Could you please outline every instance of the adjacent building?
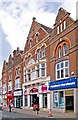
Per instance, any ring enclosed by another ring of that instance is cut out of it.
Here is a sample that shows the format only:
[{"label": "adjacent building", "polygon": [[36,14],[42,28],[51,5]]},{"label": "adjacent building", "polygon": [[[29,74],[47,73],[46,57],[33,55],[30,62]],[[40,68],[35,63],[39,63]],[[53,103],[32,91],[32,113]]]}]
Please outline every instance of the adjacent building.
[{"label": "adjacent building", "polygon": [[32,24],[30,29],[29,34],[27,38],[27,41],[24,49],[23,62],[24,63],[23,74],[24,81],[23,86],[23,107],[28,107],[32,108],[35,100],[37,100],[37,104],[38,103],[40,108],[46,108],[50,109],[50,92],[48,88],[49,88],[50,76],[50,49],[49,44],[50,34],[52,30],[52,29],[41,24],[36,21],[36,18],[33,18]]},{"label": "adjacent building", "polygon": [[53,28],[52,29],[42,24],[37,22],[35,17],[33,17],[31,26],[26,42],[25,46],[23,51],[22,51],[18,48],[16,48],[18,49],[13,51],[13,56],[10,55],[9,58],[8,62],[4,61],[2,73],[2,78],[3,94],[3,98],[8,105],[8,100],[11,99],[13,100],[14,107],[33,108],[33,106],[35,99],[38,104],[39,104],[39,108],[44,110],[45,109],[49,110],[48,109],[52,108],[53,111],[65,112],[70,111],[77,113],[78,109],[77,101],[78,97],[78,87],[77,89],[78,83],[78,61],[77,63],[78,57],[78,33],[77,35],[78,29],[78,20],[74,21],[70,16],[71,15],[67,11],[62,8],[60,8],[56,17],[55,23]]},{"label": "adjacent building", "polygon": [[78,29],[78,20],[74,21],[70,16],[70,13],[69,13],[65,10],[62,8],[60,8],[58,12],[58,14],[55,21],[54,27],[51,34],[50,45],[50,78],[51,76],[50,88],[49,88],[51,92],[51,106],[53,110],[63,112],[71,111],[75,112],[78,111],[77,101],[78,97],[78,63],[78,33],[77,35]]}]

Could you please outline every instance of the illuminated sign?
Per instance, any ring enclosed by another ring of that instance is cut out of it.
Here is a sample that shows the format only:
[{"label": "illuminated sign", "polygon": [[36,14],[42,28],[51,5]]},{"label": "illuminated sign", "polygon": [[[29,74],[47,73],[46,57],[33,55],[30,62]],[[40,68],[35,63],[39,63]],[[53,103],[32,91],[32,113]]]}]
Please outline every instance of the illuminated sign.
[{"label": "illuminated sign", "polygon": [[74,78],[70,78],[61,80],[58,80],[54,82],[50,82],[49,85],[49,90],[55,90],[62,89],[75,88],[77,87],[77,78],[75,76]]}]

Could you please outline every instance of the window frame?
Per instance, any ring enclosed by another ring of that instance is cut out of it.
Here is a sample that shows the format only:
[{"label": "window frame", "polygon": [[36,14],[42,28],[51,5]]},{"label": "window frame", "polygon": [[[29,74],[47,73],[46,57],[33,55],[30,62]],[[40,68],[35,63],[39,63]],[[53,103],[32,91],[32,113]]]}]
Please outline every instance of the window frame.
[{"label": "window frame", "polygon": [[41,53],[39,48],[37,51],[37,59],[38,61],[41,57]]},{"label": "window frame", "polygon": [[67,52],[67,46],[65,42],[63,45],[63,55],[65,56]]},{"label": "window frame", "polygon": [[[56,80],[64,79],[65,78],[69,78],[69,60],[65,60],[65,61],[62,61],[56,64],[56,76]],[[61,77],[61,70],[63,70],[63,75],[65,76]],[[68,71],[68,76],[66,76],[66,70],[65,72],[66,68]],[[63,68],[61,68],[61,63],[65,64],[64,65]],[[68,63],[68,66],[65,66],[66,61]],[[58,73],[57,73],[59,70],[59,76],[58,78]],[[59,66],[59,68],[57,68],[58,64]]]},{"label": "window frame", "polygon": [[42,50],[42,58],[45,57],[45,47],[43,45]]},{"label": "window frame", "polygon": [[58,58],[61,58],[62,56],[62,48],[63,47],[59,46],[58,51]]}]

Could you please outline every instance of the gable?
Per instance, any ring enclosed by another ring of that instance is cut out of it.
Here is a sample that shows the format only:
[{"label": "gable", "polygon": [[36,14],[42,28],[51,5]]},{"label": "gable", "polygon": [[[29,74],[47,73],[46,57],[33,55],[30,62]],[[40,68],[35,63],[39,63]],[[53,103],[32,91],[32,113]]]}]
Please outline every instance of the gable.
[{"label": "gable", "polygon": [[57,18],[56,16],[55,24],[59,21],[63,19],[66,15],[69,16],[71,14],[69,13],[64,9],[61,7],[58,11]]},{"label": "gable", "polygon": [[[52,30],[52,29],[46,26],[39,23],[35,20],[37,18],[33,18],[33,19],[30,29],[27,39],[24,50],[24,52],[28,51],[31,47],[30,46],[30,40],[32,43],[32,47],[36,44],[42,40],[48,35],[49,35],[49,34]],[[35,39],[36,39],[36,36],[38,32],[39,37],[39,41],[37,43]]]}]

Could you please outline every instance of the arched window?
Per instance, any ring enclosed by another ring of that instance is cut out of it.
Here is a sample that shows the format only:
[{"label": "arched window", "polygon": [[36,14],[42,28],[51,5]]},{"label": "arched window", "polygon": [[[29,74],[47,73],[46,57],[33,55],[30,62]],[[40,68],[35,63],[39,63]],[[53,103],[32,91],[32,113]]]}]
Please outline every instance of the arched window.
[{"label": "arched window", "polygon": [[41,49],[37,50],[37,58],[39,61],[40,57],[40,50]]},{"label": "arched window", "polygon": [[64,42],[63,49],[63,55],[66,55],[66,48],[67,50],[66,45]]},{"label": "arched window", "polygon": [[43,45],[42,50],[42,57],[46,56],[45,55],[45,47]]},{"label": "arched window", "polygon": [[62,55],[62,47],[60,45],[58,52],[58,57],[60,58]]}]

